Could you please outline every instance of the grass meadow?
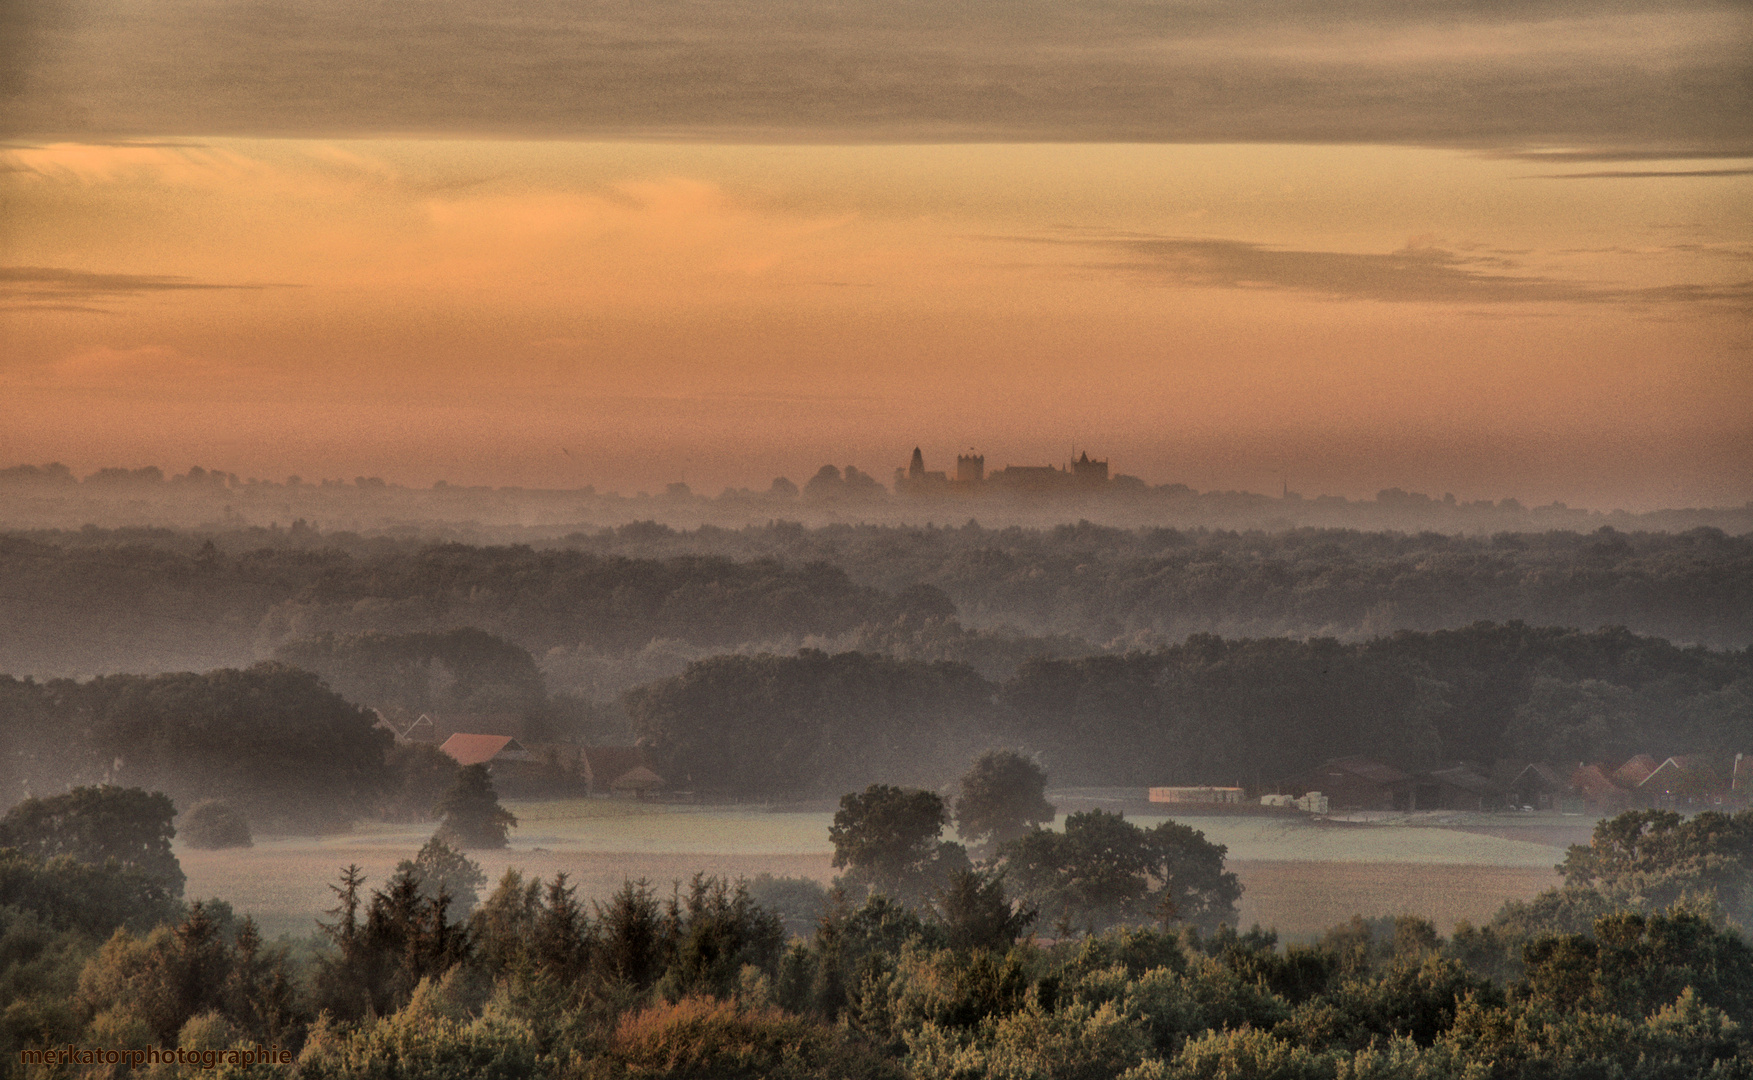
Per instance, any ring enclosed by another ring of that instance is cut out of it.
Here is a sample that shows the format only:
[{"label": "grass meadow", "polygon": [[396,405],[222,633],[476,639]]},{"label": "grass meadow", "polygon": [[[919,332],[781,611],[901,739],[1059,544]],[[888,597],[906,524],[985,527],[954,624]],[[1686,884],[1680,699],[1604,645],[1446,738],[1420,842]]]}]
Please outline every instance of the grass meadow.
[{"label": "grass meadow", "polygon": [[[1359,823],[1280,818],[1203,816],[1184,820],[1229,849],[1229,864],[1246,888],[1240,907],[1244,926],[1257,922],[1291,938],[1309,937],[1352,915],[1417,914],[1431,919],[1446,933],[1459,918],[1483,922],[1508,899],[1525,899],[1558,881],[1554,869],[1566,844],[1587,838],[1587,825],[1550,816],[1476,815],[1438,820]],[[831,880],[830,811],[771,810],[746,806],[696,807],[600,800],[505,802],[520,820],[508,850],[471,853],[494,883],[509,867],[546,879],[565,871],[583,898],[604,898],[628,878],[644,878],[663,886],[701,871],[735,878],[767,873]],[[190,898],[216,897],[255,917],[268,935],[307,936],[334,899],[329,886],[349,862],[363,866],[370,885],[383,884],[399,860],[410,858],[433,831],[431,823],[396,825],[370,822],[343,836],[259,838],[254,848],[215,852],[178,848]],[[1128,818],[1147,827],[1163,817],[1139,812]]]}]

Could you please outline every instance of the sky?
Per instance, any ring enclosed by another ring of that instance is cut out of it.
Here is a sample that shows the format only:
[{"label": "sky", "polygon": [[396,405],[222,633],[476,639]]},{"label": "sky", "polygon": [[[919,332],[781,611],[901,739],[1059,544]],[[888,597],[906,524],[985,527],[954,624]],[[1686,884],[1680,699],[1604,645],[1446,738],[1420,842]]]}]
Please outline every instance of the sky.
[{"label": "sky", "polygon": [[973,447],[993,466],[1059,463],[1085,449],[1118,472],[1200,488],[1368,495],[1383,487],[1604,508],[1742,504],[1753,498],[1753,18],[1745,3],[1006,2],[387,2],[0,0],[0,462],[216,468],[274,479],[288,474],[632,490],[681,481],[708,493],[851,463],[884,479],[919,445],[934,469]]}]

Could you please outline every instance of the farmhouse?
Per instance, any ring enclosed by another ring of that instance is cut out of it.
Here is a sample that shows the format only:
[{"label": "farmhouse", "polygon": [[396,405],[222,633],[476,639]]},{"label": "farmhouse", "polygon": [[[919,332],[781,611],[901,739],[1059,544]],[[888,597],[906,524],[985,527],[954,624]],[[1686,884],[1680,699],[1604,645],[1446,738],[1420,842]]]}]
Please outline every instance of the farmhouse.
[{"label": "farmhouse", "polygon": [[1591,813],[1615,813],[1624,808],[1630,802],[1630,792],[1613,781],[1607,766],[1603,764],[1579,764],[1569,778],[1570,786]]},{"label": "farmhouse", "polygon": [[1725,804],[1730,798],[1732,781],[1721,774],[1710,759],[1703,755],[1681,755],[1667,758],[1639,785],[1638,795],[1647,803],[1675,809]]},{"label": "farmhouse", "polygon": [[398,745],[408,745],[416,743],[436,743],[435,730],[431,717],[424,713],[412,721],[400,724],[393,720],[379,709],[373,708],[372,712],[376,718],[374,726],[390,732]]}]

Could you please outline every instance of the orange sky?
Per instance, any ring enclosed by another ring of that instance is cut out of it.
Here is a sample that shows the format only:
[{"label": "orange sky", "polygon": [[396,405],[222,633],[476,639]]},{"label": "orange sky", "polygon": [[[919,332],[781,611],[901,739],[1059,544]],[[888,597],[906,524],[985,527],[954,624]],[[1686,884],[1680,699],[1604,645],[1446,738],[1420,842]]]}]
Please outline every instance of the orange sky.
[{"label": "orange sky", "polygon": [[[1384,487],[1609,508],[1739,504],[1753,498],[1753,145],[1735,111],[1747,14],[1706,0],[1587,18],[1562,3],[1517,23],[1448,33],[1363,15],[1341,27],[1287,21],[1260,35],[1211,6],[1208,22],[1151,40],[1116,26],[1055,52],[1030,41],[1033,13],[991,54],[931,52],[895,27],[824,33],[817,50],[858,42],[868,94],[847,96],[842,69],[782,49],[751,75],[761,35],[716,39],[674,87],[629,60],[594,84],[550,80],[535,63],[491,79],[495,58],[538,46],[460,30],[472,7],[430,32],[436,53],[386,52],[377,76],[334,62],[318,86],[275,66],[287,30],[209,21],[198,40],[174,31],[174,18],[219,19],[200,5],[171,0],[133,22],[70,16],[26,42],[14,140],[0,154],[0,464],[205,466],[265,477],[382,475],[396,481],[653,488],[679,479],[706,493],[852,463],[885,479],[918,443],[934,466],[972,445],[993,465],[1058,462],[1076,445],[1156,484],[1366,495]],[[1184,102],[1223,56],[1235,62],[1236,99],[1163,112],[1150,95]],[[329,18],[343,37],[353,8],[315,3],[301,33]],[[149,64],[154,33],[202,62]],[[1154,124],[1181,125],[1163,142],[1106,141]],[[881,66],[899,63],[937,96],[910,95]],[[931,32],[983,41],[978,3],[969,19]],[[1513,115],[1480,104],[1499,91],[1523,103]],[[1281,127],[1320,133],[1319,142],[1286,141]],[[1295,103],[1270,88],[1295,75]],[[599,105],[621,121],[578,119]]]},{"label": "orange sky", "polygon": [[1268,490],[1284,471],[1306,492],[1368,493],[1390,484],[1462,495],[1658,505],[1738,502],[1750,496],[1747,286],[1753,177],[1552,179],[1576,170],[1457,151],[1355,147],[1055,146],[790,147],[494,142],[228,141],[169,147],[46,146],[9,152],[7,264],[61,271],[12,275],[6,325],[4,460],[213,466],[265,476],[379,473],[399,480],[648,487],[681,478],[708,492],[848,461],[884,476],[918,442],[937,458],[976,445],[994,462],[1059,461],[1074,442],[1151,481]]}]

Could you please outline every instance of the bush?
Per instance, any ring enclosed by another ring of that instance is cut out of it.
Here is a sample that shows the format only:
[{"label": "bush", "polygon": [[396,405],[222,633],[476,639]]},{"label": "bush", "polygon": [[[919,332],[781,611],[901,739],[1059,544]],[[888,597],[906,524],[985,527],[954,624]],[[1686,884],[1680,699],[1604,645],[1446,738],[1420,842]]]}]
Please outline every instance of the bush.
[{"label": "bush", "polygon": [[787,935],[809,938],[830,906],[828,891],[821,883],[811,878],[785,876],[779,877],[763,872],[747,882],[747,891],[753,901],[777,915],[783,924]]},{"label": "bush", "polygon": [[253,846],[249,823],[243,812],[229,803],[221,800],[205,800],[194,805],[183,814],[181,831],[185,842],[189,847],[202,850],[212,850]]},{"label": "bush", "polygon": [[788,1080],[820,1077],[849,1080],[899,1078],[901,1072],[891,1063],[852,1042],[843,1030],[783,1013],[773,1008],[749,1008],[734,1002],[686,996],[673,1004],[660,1004],[622,1017],[615,1033],[612,1052],[637,1075],[728,1078],[753,1077]]},{"label": "bush", "polygon": [[164,921],[175,920],[181,903],[159,883],[136,869],[109,863],[99,866],[81,863],[66,855],[47,860],[29,853],[0,847],[0,905],[31,912],[56,930],[72,930],[102,938],[121,926],[143,932]]}]

